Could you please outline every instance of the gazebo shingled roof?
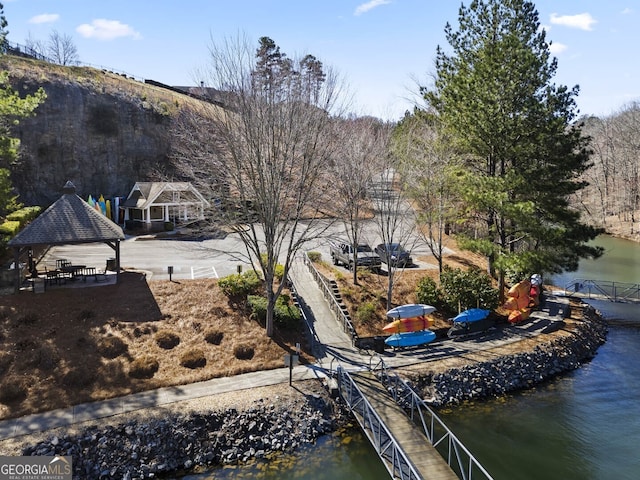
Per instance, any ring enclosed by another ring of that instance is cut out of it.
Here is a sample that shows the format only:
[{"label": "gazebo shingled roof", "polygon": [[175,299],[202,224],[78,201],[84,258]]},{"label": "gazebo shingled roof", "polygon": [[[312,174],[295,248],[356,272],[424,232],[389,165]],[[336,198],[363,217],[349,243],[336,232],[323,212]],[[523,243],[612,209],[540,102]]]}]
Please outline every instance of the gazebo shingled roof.
[{"label": "gazebo shingled roof", "polygon": [[[113,248],[116,254],[116,271],[119,272],[120,263],[119,242],[125,238],[122,228],[97,211],[75,193],[75,185],[68,180],[63,189],[63,195],[40,215],[8,242],[8,246],[14,248],[15,265],[18,265],[20,253],[26,248],[30,248],[37,245],[53,245],[104,242]],[[20,278],[19,269],[16,269],[16,289],[19,289]]]}]

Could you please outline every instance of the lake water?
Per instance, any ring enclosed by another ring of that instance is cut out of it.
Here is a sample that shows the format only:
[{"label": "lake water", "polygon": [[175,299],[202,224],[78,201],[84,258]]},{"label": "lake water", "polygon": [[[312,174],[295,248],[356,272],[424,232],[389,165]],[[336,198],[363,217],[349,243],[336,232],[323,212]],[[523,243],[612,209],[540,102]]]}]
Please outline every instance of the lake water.
[{"label": "lake water", "polygon": [[[640,306],[605,302],[591,302],[611,322],[607,342],[601,347],[593,360],[574,371],[529,391],[492,400],[470,404],[439,412],[445,422],[473,453],[494,479],[635,480],[640,478],[640,357]],[[388,474],[364,436],[357,429],[340,436],[327,437],[313,447],[279,460],[240,467],[224,468],[189,478],[208,479],[368,479],[389,479]],[[640,244],[609,237],[599,237],[596,242],[606,248],[605,256],[595,261],[582,261],[579,271],[552,279],[558,286],[575,278],[618,281],[629,283],[640,282]]]}]

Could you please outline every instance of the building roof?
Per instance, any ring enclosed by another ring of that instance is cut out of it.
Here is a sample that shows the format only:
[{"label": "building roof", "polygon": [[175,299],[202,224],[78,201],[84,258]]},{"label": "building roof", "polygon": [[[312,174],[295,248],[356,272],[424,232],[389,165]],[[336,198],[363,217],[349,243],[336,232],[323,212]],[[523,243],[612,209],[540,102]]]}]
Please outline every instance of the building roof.
[{"label": "building roof", "polygon": [[[161,203],[168,204],[200,203],[205,206],[209,206],[209,203],[191,183],[187,182],[136,182],[123,205],[125,207],[142,209],[147,208],[152,205]],[[180,194],[180,200],[176,201],[165,198],[160,198],[165,192],[176,192]]]},{"label": "building roof", "polygon": [[63,188],[63,195],[47,209],[8,242],[8,246],[19,247],[33,245],[56,245],[101,242],[124,239],[123,229],[92,207],[75,193],[75,187],[72,182],[68,181]]}]

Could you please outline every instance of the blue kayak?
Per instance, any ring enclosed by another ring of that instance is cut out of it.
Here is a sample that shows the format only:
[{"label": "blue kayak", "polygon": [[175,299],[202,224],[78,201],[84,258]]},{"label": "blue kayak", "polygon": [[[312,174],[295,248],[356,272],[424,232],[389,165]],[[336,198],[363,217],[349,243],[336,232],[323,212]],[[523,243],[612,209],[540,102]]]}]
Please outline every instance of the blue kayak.
[{"label": "blue kayak", "polygon": [[416,346],[426,344],[431,342],[436,338],[436,334],[429,330],[421,330],[421,331],[398,333],[391,335],[385,339],[385,344],[393,348]]},{"label": "blue kayak", "polygon": [[490,310],[483,309],[477,308],[472,308],[474,309],[469,309],[462,312],[452,319],[454,323],[467,323],[476,322],[484,319],[490,314]]}]

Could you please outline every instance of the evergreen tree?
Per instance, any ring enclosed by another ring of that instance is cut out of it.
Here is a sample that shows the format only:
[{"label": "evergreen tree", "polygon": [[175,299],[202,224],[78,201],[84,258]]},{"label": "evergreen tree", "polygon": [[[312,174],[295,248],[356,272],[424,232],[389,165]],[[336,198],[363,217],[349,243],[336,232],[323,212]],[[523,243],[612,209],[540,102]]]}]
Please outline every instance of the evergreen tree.
[{"label": "evergreen tree", "polygon": [[499,278],[503,287],[506,274],[516,278],[532,272],[554,273],[576,269],[580,258],[600,256],[601,250],[585,244],[600,232],[581,223],[579,213],[569,208],[568,197],[586,186],[576,178],[589,167],[588,138],[582,135],[580,126],[575,123],[577,86],[571,89],[553,84],[558,61],[551,57],[544,29],[540,28],[539,17],[532,2],[521,0],[473,0],[469,7],[461,6],[459,13],[459,28],[456,32],[448,23],[445,28],[446,39],[452,48],[451,54],[438,47],[436,62],[435,88],[423,90],[426,101],[439,115],[443,124],[465,156],[465,168],[460,171],[460,190],[468,208],[469,220],[485,226],[483,234],[463,244],[469,248],[487,254],[491,273]]}]

